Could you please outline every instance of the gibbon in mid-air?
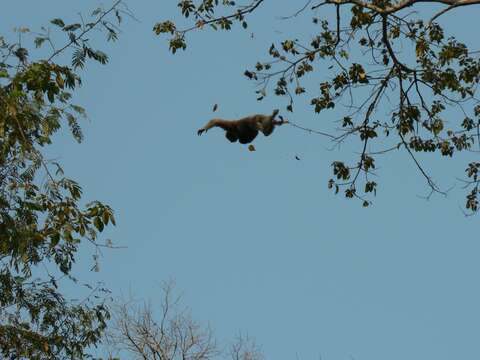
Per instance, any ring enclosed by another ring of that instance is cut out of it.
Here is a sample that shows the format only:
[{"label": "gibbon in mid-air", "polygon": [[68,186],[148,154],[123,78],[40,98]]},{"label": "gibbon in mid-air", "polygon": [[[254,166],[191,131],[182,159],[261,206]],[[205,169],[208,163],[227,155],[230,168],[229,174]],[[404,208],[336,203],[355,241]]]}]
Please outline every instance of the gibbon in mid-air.
[{"label": "gibbon in mid-air", "polygon": [[248,144],[254,140],[260,130],[265,136],[269,136],[277,125],[281,125],[287,123],[287,121],[283,120],[280,115],[281,120],[275,120],[275,116],[280,112],[276,108],[271,115],[263,115],[259,114],[246,117],[238,120],[234,120],[212,119],[203,127],[198,130],[197,134],[200,135],[205,132],[214,127],[219,127],[226,131],[225,137],[231,142],[235,142],[238,141],[243,144]]}]

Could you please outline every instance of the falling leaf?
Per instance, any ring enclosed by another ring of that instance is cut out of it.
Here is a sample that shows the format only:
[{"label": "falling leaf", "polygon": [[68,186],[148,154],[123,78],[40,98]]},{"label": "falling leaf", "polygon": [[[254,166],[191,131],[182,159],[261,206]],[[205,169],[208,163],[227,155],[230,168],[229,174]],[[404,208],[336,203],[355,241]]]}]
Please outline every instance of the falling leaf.
[{"label": "falling leaf", "polygon": [[215,112],[218,108],[218,104],[214,104],[213,109],[212,111]]},{"label": "falling leaf", "polygon": [[256,151],[256,150],[253,144],[251,144],[248,146],[248,150],[252,152],[255,151]]}]

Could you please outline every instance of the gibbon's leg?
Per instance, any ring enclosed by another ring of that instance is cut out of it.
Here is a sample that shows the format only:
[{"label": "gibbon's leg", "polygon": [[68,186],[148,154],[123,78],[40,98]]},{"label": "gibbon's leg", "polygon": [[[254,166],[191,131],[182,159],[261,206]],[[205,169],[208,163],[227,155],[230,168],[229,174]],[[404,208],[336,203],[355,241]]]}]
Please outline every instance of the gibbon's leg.
[{"label": "gibbon's leg", "polygon": [[232,130],[228,130],[227,132],[226,130],[225,136],[231,143],[236,142],[238,139],[238,134],[237,132]]},{"label": "gibbon's leg", "polygon": [[259,126],[258,124],[259,130],[261,130],[264,135],[264,136],[268,136],[272,133],[274,129],[274,125],[273,120],[271,117],[262,117],[259,121]]},{"label": "gibbon's leg", "polygon": [[237,125],[238,134],[239,142],[242,144],[247,144],[251,142],[255,139],[258,134],[258,131],[255,125],[252,121],[239,121]]},{"label": "gibbon's leg", "polygon": [[258,121],[258,127],[262,132],[265,136],[269,136],[274,130],[275,125],[277,125],[277,123],[274,119],[277,114],[279,113],[279,109],[274,109],[272,115],[270,116],[260,115],[260,119]]}]

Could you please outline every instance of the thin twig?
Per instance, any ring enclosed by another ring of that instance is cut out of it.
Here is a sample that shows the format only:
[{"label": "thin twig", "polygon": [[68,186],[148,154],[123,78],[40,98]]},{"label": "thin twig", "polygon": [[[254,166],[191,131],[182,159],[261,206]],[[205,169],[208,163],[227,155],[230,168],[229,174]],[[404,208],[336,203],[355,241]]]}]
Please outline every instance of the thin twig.
[{"label": "thin twig", "polygon": [[298,10],[293,14],[289,16],[286,16],[280,18],[283,20],[287,20],[297,16],[305,10],[310,4],[312,0],[308,0],[306,4],[300,9]]}]

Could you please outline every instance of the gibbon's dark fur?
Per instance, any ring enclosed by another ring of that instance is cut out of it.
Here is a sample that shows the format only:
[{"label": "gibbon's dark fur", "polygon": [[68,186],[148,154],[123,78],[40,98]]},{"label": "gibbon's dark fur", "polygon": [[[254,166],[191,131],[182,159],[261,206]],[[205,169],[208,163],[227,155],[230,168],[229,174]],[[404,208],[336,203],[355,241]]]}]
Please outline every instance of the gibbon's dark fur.
[{"label": "gibbon's dark fur", "polygon": [[259,114],[246,117],[238,120],[234,120],[212,119],[203,127],[198,130],[197,134],[200,135],[205,132],[214,127],[219,127],[226,131],[225,136],[230,142],[234,142],[238,141],[243,144],[248,144],[254,140],[260,130],[265,136],[269,136],[277,125],[281,125],[287,122],[283,120],[275,120],[275,116],[280,112],[276,108],[271,115],[263,115]]}]

